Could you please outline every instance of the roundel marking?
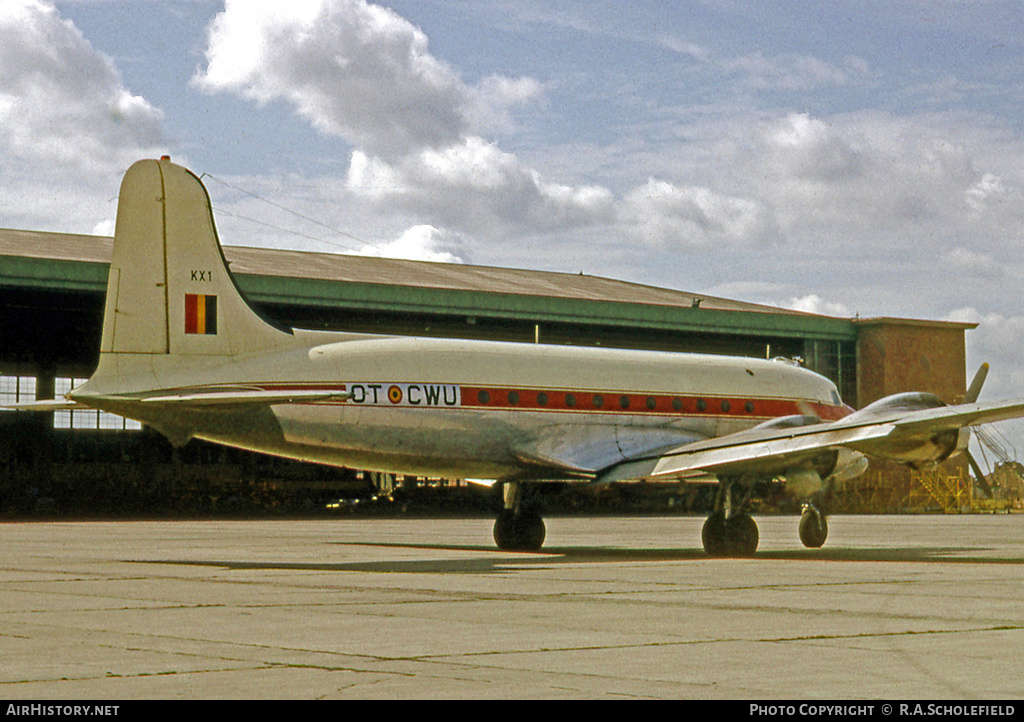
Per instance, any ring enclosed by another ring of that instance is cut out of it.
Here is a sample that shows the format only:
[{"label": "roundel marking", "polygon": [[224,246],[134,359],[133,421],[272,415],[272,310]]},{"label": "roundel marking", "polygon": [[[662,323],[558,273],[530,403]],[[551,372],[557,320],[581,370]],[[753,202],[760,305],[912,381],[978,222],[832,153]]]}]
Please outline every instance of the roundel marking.
[{"label": "roundel marking", "polygon": [[401,388],[396,385],[391,385],[388,390],[388,399],[392,404],[396,404],[401,403],[403,397],[403,393]]}]

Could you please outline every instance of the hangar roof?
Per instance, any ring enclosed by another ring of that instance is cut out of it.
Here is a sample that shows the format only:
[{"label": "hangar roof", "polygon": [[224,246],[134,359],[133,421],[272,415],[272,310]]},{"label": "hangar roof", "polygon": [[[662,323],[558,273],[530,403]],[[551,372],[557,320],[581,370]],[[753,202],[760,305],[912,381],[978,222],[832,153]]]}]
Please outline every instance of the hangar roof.
[{"label": "hangar roof", "polygon": [[[370,283],[398,287],[411,287],[587,300],[625,300],[631,303],[689,307],[697,303],[704,309],[793,314],[799,312],[589,275],[351,255],[233,246],[225,246],[224,251],[235,275],[294,278],[353,283]],[[113,239],[108,237],[18,230],[0,229],[0,256],[84,263],[109,264]]]},{"label": "hangar roof", "polygon": [[[857,335],[850,321],[588,275],[285,250],[227,246],[223,250],[242,289],[256,302],[296,305],[345,307],[395,312],[440,313],[455,316],[492,316],[544,322],[552,321],[744,334],[781,333],[814,338],[852,339]],[[112,245],[110,237],[0,229],[0,286],[104,292]]]},{"label": "hangar roof", "polygon": [[[738,334],[782,334],[820,339],[855,340],[857,333],[854,320],[828,317],[589,275],[286,250],[228,246],[223,250],[242,289],[256,302],[295,305],[345,307],[384,311],[527,319],[536,322],[554,321]],[[0,286],[104,293],[113,239],[108,237],[7,229],[0,229]]]}]

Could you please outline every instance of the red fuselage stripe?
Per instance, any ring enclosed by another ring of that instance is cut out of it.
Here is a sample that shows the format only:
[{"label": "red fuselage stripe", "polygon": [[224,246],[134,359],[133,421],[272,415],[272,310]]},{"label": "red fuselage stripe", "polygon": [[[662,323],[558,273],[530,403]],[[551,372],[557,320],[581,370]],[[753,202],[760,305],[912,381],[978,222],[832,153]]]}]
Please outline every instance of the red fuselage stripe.
[{"label": "red fuselage stripe", "polygon": [[[697,416],[768,419],[791,415],[812,414],[825,421],[838,420],[854,410],[847,406],[802,399],[756,397],[673,395],[657,393],[581,390],[563,390],[472,386],[448,384],[460,388],[460,405],[447,408],[464,408],[536,411],[581,412],[616,414],[643,414],[677,416]],[[346,384],[326,382],[294,383],[264,383],[244,384],[248,388],[269,391],[347,391]],[[211,391],[210,387],[192,387],[170,390],[163,393]],[[344,404],[352,402],[340,399],[335,401],[309,402],[317,404]],[[441,408],[424,404],[423,408]],[[387,384],[374,384],[384,389]]]},{"label": "red fuselage stripe", "polygon": [[461,386],[462,407],[591,412],[618,413],[647,413],[661,415],[698,415],[767,418],[812,413],[824,420],[836,420],[853,411],[848,407],[812,401],[791,399],[649,394],[633,392],[540,390],[515,388]]}]

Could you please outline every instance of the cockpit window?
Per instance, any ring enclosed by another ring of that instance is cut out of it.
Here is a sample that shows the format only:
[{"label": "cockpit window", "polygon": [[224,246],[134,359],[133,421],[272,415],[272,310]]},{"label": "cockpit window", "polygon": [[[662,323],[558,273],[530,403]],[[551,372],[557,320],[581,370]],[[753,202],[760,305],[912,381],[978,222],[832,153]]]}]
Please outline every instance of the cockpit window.
[{"label": "cockpit window", "polygon": [[842,405],[842,401],[840,396],[837,390],[834,387],[831,391],[831,395],[832,401],[835,405]]}]

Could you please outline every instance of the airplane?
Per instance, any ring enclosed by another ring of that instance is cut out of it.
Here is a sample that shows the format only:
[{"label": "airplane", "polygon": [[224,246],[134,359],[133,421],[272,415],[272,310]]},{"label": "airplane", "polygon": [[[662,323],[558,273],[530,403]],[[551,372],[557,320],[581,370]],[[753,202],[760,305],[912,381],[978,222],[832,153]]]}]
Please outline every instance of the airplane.
[{"label": "airplane", "polygon": [[120,191],[98,366],[90,379],[61,399],[12,405],[24,409],[88,408],[111,412],[152,426],[179,446],[194,438],[288,458],[375,471],[503,484],[503,506],[492,532],[499,550],[537,551],[547,535],[541,511],[528,492],[534,483],[557,480],[598,486],[615,482],[715,483],[715,504],[702,529],[702,546],[711,557],[755,555],[759,530],[750,515],[752,494],[758,484],[784,479],[786,492],[804,502],[798,532],[805,547],[821,547],[827,538],[826,503],[836,484],[862,474],[871,455],[923,468],[967,451],[970,426],[1024,416],[1024,400],[977,404],[988,365],[982,367],[960,405],[947,405],[931,393],[903,393],[884,398],[856,411],[844,403],[832,381],[799,365],[775,360],[679,353],[289,329],[265,318],[245,300],[222,253],[209,196],[199,177],[166,157],[136,162],[125,174]]}]

